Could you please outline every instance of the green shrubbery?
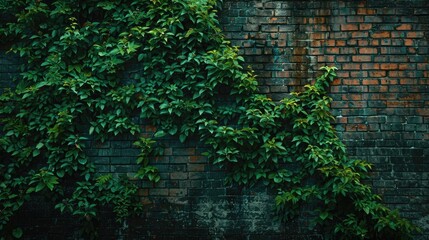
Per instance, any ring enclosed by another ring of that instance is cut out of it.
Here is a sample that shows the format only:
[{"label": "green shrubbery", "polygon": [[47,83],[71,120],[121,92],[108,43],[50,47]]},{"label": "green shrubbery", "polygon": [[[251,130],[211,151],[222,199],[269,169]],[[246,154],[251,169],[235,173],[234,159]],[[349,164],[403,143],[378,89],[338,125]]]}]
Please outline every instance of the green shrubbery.
[{"label": "green shrubbery", "polygon": [[348,159],[345,149],[331,125],[334,119],[329,110],[331,99],[326,95],[329,84],[335,77],[335,68],[324,67],[322,75],[302,93],[295,93],[278,104],[257,92],[257,82],[251,71],[242,69],[243,60],[222,36],[216,17],[217,0],[83,1],[52,0],[48,1],[5,1],[2,6],[1,38],[14,43],[11,50],[25,60],[16,88],[3,94],[0,99],[1,126],[0,199],[0,232],[18,237],[22,236],[22,230],[8,225],[11,218],[35,193],[48,195],[56,204],[55,208],[89,220],[96,216],[100,206],[111,205],[120,221],[141,208],[136,197],[137,186],[126,179],[113,175],[100,175],[85,153],[86,140],[106,141],[117,135],[132,135],[136,140],[134,145],[142,151],[136,160],[141,167],[135,177],[155,182],[160,181],[157,169],[150,165],[150,157],[154,155],[154,139],[141,137],[141,121],[157,127],[156,138],[169,134],[176,136],[183,142],[192,137],[207,142],[209,158],[230,172],[227,182],[249,185],[261,182],[279,191],[276,199],[278,216],[284,220],[294,217],[302,203],[317,201],[318,211],[313,224],[323,226],[327,237],[350,239],[404,239],[416,229],[411,224],[381,204],[380,197],[372,193],[370,188],[361,182],[370,168],[367,162]]}]

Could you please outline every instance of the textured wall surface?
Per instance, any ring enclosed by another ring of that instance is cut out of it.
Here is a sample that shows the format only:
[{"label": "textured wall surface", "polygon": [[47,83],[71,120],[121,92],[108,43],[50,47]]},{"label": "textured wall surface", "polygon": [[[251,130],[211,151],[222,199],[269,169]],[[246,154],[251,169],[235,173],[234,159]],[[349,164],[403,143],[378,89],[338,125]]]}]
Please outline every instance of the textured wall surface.
[{"label": "textured wall surface", "polygon": [[239,46],[241,54],[245,56],[246,62],[255,69],[260,81],[260,91],[269,95],[276,100],[286,97],[289,92],[298,90],[316,76],[319,68],[325,65],[338,67],[338,77],[331,88],[333,114],[337,116],[337,130],[348,147],[351,156],[369,161],[374,164],[372,183],[375,189],[392,208],[400,209],[405,217],[412,219],[424,229],[427,239],[429,235],[429,56],[429,1],[373,1],[226,1],[222,17],[222,24],[226,35],[234,45]]},{"label": "textured wall surface", "polygon": [[[338,78],[331,88],[333,114],[337,116],[337,130],[348,147],[351,156],[372,162],[374,166],[371,183],[389,206],[400,209],[403,215],[422,227],[424,235],[415,239],[429,239],[429,231],[429,9],[427,0],[401,1],[355,1],[321,0],[299,1],[286,0],[280,1],[237,1],[225,0],[223,9],[220,13],[222,26],[226,36],[240,51],[259,77],[260,91],[277,100],[287,96],[292,91],[298,91],[318,74],[317,68],[326,65],[338,66]],[[272,208],[274,203],[272,196],[265,188],[241,189],[223,184],[224,173],[210,164],[202,154],[204,146],[197,142],[178,143],[175,139],[164,139],[165,153],[153,162],[160,169],[162,180],[157,186],[142,184],[141,195],[147,210],[143,216],[124,223],[106,222],[103,217],[99,223],[102,239],[319,239],[323,239],[319,234],[306,230],[307,222],[305,214],[295,221],[282,225],[273,220]],[[49,205],[41,199],[39,204],[33,203],[23,210],[25,216],[33,216],[19,219],[27,232],[31,232],[35,239],[79,238],[75,230],[79,223],[70,224],[69,216],[62,217],[55,213],[42,210]],[[135,157],[137,153],[129,139],[123,137],[103,144],[89,143],[88,154],[102,172],[130,173],[136,170]],[[7,84],[16,71],[16,60],[0,56],[0,82],[2,86]],[[147,135],[153,134],[154,128],[146,127]]]}]

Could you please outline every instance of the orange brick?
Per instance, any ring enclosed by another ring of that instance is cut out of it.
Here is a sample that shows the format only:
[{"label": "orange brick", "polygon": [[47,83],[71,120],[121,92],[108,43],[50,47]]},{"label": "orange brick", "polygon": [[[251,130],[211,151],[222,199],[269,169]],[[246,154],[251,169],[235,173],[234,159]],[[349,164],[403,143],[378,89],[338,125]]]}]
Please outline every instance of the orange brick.
[{"label": "orange brick", "polygon": [[325,63],[323,62],[328,63],[328,62],[330,63],[334,62],[335,58],[335,56],[333,55],[323,55],[321,56],[317,56],[317,59],[318,63]]},{"label": "orange brick", "polygon": [[339,54],[339,48],[337,47],[334,47],[330,48],[326,48],[325,52],[327,53],[325,54]]},{"label": "orange brick", "polygon": [[399,80],[397,79],[381,79],[380,82],[380,84],[385,85],[394,85],[399,84]]},{"label": "orange brick", "polygon": [[407,38],[422,38],[424,37],[424,33],[422,32],[407,32],[406,34]]},{"label": "orange brick", "polygon": [[407,46],[413,46],[415,44],[413,39],[404,39],[404,45]]},{"label": "orange brick", "polygon": [[379,46],[380,45],[380,41],[378,39],[374,39],[370,41],[370,45],[373,46]]},{"label": "orange brick", "polygon": [[366,63],[362,64],[362,70],[367,70],[376,69],[380,69],[380,64],[378,63]]},{"label": "orange brick", "polygon": [[347,64],[343,64],[342,67],[343,70],[360,70],[360,66],[361,68],[360,64],[354,63],[349,63]]},{"label": "orange brick", "polygon": [[367,71],[363,71],[357,70],[359,71],[350,71],[350,76],[354,78],[364,78],[368,77],[368,73]]},{"label": "orange brick", "polygon": [[371,15],[376,14],[376,10],[374,9],[358,8],[357,13],[359,15]]},{"label": "orange brick", "polygon": [[359,51],[360,54],[377,54],[378,51],[377,48],[360,48]]},{"label": "orange brick", "polygon": [[352,56],[352,61],[355,62],[371,62],[371,56],[369,55],[359,55],[357,56]]},{"label": "orange brick", "polygon": [[340,27],[341,31],[357,31],[359,28],[360,27],[356,24],[341,24]]},{"label": "orange brick", "polygon": [[417,49],[413,47],[410,47],[407,49],[407,53],[412,54],[416,54],[417,53]]},{"label": "orange brick", "polygon": [[365,32],[359,31],[357,32],[353,32],[352,34],[352,38],[367,38],[369,34],[367,33],[369,32]]},{"label": "orange brick", "polygon": [[363,85],[378,85],[379,83],[379,81],[375,79],[364,79],[362,82]]},{"label": "orange brick", "polygon": [[384,63],[380,65],[380,69],[385,70],[394,70],[398,69],[398,64],[390,63]]},{"label": "orange brick", "polygon": [[357,41],[358,45],[359,46],[368,46],[369,45],[368,40],[359,40]]},{"label": "orange brick", "polygon": [[362,23],[363,24],[359,24],[359,30],[363,31],[368,30],[370,30],[372,28],[372,24]]},{"label": "orange brick", "polygon": [[371,35],[372,38],[389,38],[390,36],[390,32],[386,31],[382,31],[384,32],[376,32]]},{"label": "orange brick", "polygon": [[369,76],[372,77],[386,77],[387,73],[386,75],[386,71],[371,71],[370,73],[369,71]]},{"label": "orange brick", "polygon": [[400,84],[403,85],[415,85],[417,84],[417,80],[415,79],[400,79]]},{"label": "orange brick", "polygon": [[361,85],[360,80],[356,79],[343,79],[343,84],[346,85]]},{"label": "orange brick", "polygon": [[396,27],[396,30],[412,30],[412,25],[410,24],[401,24],[400,26]]},{"label": "orange brick", "polygon": [[342,100],[345,100],[358,101],[362,100],[362,94],[346,94],[348,95],[343,95],[342,98]]},{"label": "orange brick", "polygon": [[391,77],[406,77],[406,73],[403,71],[389,71],[389,72],[388,76]]},{"label": "orange brick", "polygon": [[346,46],[346,41],[344,40],[336,40],[335,42],[335,46],[339,47],[342,46]]},{"label": "orange brick", "polygon": [[331,84],[334,85],[341,85],[342,83],[341,79],[337,78],[338,79],[334,79]]}]

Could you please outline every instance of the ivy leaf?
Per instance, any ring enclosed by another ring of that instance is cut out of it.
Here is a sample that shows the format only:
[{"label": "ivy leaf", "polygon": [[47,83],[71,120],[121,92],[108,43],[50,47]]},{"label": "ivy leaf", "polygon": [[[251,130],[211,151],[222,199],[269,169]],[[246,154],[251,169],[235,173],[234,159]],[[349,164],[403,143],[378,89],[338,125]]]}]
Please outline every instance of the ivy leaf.
[{"label": "ivy leaf", "polygon": [[43,182],[39,182],[36,186],[35,190],[33,191],[38,192],[44,189],[45,188],[45,184]]},{"label": "ivy leaf", "polygon": [[181,143],[185,142],[185,141],[187,137],[185,134],[181,134],[179,137],[179,139]]},{"label": "ivy leaf", "polygon": [[328,218],[329,214],[329,213],[325,211],[326,212],[321,212],[319,215],[320,219],[324,220]]},{"label": "ivy leaf", "polygon": [[20,228],[15,228],[14,230],[13,228],[12,235],[13,237],[18,239],[22,237],[23,235],[23,230]]},{"label": "ivy leaf", "polygon": [[162,130],[157,131],[154,135],[154,137],[159,138],[166,136],[166,133]]},{"label": "ivy leaf", "polygon": [[40,149],[45,145],[43,143],[39,143],[36,145],[36,149]]},{"label": "ivy leaf", "polygon": [[87,162],[87,158],[79,158],[78,161],[81,165],[85,165]]}]

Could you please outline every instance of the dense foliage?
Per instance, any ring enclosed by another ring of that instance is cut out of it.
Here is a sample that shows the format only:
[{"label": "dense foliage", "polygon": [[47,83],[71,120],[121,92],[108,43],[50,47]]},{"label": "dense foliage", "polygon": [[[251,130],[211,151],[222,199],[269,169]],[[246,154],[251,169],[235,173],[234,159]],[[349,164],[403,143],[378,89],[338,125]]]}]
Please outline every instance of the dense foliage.
[{"label": "dense foliage", "polygon": [[156,153],[154,149],[155,140],[142,136],[141,123],[154,125],[158,130],[153,139],[168,135],[177,136],[182,143],[190,137],[198,138],[207,143],[209,158],[229,171],[228,182],[249,185],[261,182],[279,191],[276,199],[278,216],[285,221],[296,215],[301,204],[314,201],[318,207],[313,224],[323,226],[327,237],[366,239],[403,239],[415,230],[411,224],[381,204],[380,198],[361,182],[370,168],[368,163],[347,158],[345,149],[331,125],[333,118],[329,111],[330,98],[326,95],[330,83],[335,77],[335,68],[325,67],[322,75],[302,93],[296,93],[279,103],[257,94],[257,82],[251,71],[242,69],[243,60],[222,36],[216,17],[217,0],[153,0],[143,1],[121,0],[108,1],[30,0],[6,0],[0,5],[3,17],[0,28],[1,39],[14,43],[10,51],[17,54],[24,60],[22,72],[14,89],[1,95],[0,182],[0,232],[19,238],[23,234],[21,228],[14,228],[8,224],[18,210],[35,195],[44,194],[54,201],[57,209],[90,220],[96,217],[101,206],[110,205],[120,221],[141,208],[136,194],[137,186],[122,176],[100,174],[85,152],[90,141],[106,141],[117,135],[128,136],[135,139],[135,147],[141,150],[135,161],[141,166],[135,177],[155,182],[159,181],[158,170],[150,165],[150,157]]}]

